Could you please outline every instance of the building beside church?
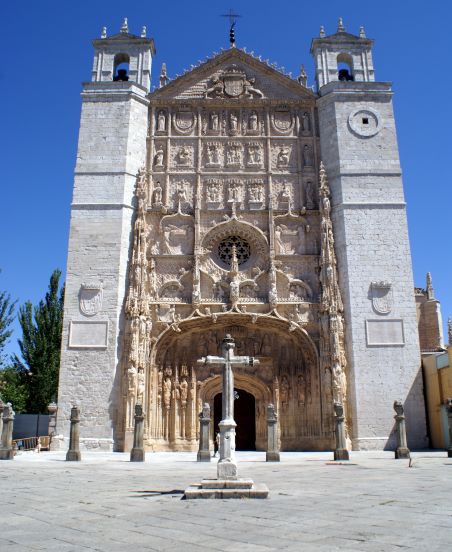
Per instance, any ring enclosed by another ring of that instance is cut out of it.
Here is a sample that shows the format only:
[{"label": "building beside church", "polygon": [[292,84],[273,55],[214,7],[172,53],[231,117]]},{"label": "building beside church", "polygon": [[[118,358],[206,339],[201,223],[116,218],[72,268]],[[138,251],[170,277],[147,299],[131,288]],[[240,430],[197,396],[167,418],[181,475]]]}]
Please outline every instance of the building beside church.
[{"label": "building beside church", "polygon": [[218,368],[197,364],[198,358],[217,353],[225,333],[233,335],[239,354],[256,356],[260,364],[235,370],[237,447],[264,449],[266,441],[265,406],[275,403],[282,450],[327,450],[334,444],[333,401],[344,402],[349,443],[354,450],[381,449],[395,446],[393,400],[404,401],[410,448],[427,445],[419,342],[405,204],[389,82],[376,80],[372,57],[373,44],[361,28],[358,35],[347,33],[341,21],[336,33],[327,36],[323,28],[310,49],[315,62],[315,91],[308,86],[304,69],[296,80],[234,44],[171,81],[163,65],[159,87],[150,93],[151,69],[155,49],[153,39],[130,33],[126,21],[118,34],[94,40],[94,60],[91,82],[83,83],[81,119],[70,230],[57,426],[58,446],[67,447],[70,407],[76,403],[81,409],[81,445],[91,449],[130,450],[134,407],[138,400],[145,409],[145,440],[148,450],[197,450],[198,415],[204,402],[210,403],[216,424],[220,417],[221,377]]}]

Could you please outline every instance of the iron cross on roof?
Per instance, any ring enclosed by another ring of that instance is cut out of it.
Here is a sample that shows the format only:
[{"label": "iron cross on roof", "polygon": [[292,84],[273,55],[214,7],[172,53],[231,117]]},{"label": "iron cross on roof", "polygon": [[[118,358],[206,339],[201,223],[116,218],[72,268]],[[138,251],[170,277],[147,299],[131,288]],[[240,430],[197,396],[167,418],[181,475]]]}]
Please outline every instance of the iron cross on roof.
[{"label": "iron cross on roof", "polygon": [[231,47],[235,47],[235,31],[234,29],[237,21],[236,20],[241,17],[241,15],[234,13],[233,9],[230,9],[228,14],[224,14],[220,16],[222,17],[226,17],[229,19],[230,25],[230,45]]}]

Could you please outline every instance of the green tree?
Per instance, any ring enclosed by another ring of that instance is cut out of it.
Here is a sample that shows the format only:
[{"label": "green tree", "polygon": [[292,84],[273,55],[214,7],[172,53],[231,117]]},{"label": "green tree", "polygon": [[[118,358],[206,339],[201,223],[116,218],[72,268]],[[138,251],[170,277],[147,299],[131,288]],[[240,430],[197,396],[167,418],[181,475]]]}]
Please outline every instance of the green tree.
[{"label": "green tree", "polygon": [[22,332],[22,339],[18,340],[22,359],[15,355],[14,360],[15,369],[21,374],[21,380],[26,386],[28,394],[27,405],[27,411],[31,413],[47,412],[47,406],[57,393],[60,358],[63,313],[64,285],[60,288],[61,270],[55,269],[51,276],[48,291],[44,297],[35,308],[29,300],[20,308],[18,317]]},{"label": "green tree", "polygon": [[27,387],[24,381],[24,375],[17,370],[15,366],[8,366],[0,371],[0,397],[4,403],[10,402],[13,406],[14,412],[19,413],[25,411],[26,409],[28,397],[28,392]]},{"label": "green tree", "polygon": [[3,352],[8,341],[12,334],[12,330],[10,328],[14,318],[14,310],[16,302],[11,300],[11,296],[4,291],[0,292],[0,370],[5,366],[5,356]]}]

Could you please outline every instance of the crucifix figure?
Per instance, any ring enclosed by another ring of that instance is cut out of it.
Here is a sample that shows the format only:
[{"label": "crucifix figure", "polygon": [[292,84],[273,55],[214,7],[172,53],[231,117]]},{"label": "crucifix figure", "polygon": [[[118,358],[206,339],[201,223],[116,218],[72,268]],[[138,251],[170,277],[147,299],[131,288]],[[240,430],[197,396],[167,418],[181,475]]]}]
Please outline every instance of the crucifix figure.
[{"label": "crucifix figure", "polygon": [[232,366],[241,367],[257,365],[259,361],[253,357],[243,356],[236,356],[234,353],[235,344],[233,339],[230,334],[227,334],[222,343],[222,352],[223,356],[210,356],[204,357],[198,360],[198,364],[208,364],[219,365],[223,367],[222,404],[222,419],[219,424],[220,432],[220,445],[219,450],[220,456],[217,468],[217,477],[219,480],[232,479],[237,479],[237,465],[235,459],[235,432],[236,424],[234,420],[234,380]]}]

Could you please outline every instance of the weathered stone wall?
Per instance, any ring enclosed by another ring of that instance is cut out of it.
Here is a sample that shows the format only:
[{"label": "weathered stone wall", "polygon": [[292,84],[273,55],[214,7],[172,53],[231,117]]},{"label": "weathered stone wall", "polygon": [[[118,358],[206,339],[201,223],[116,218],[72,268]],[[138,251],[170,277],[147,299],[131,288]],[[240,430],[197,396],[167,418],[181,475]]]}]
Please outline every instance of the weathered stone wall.
[{"label": "weathered stone wall", "polygon": [[416,315],[413,292],[413,283],[406,215],[391,98],[392,92],[388,83],[332,82],[320,90],[319,110],[321,153],[330,181],[333,200],[333,216],[340,281],[345,305],[346,339],[348,353],[353,445],[355,449],[377,449],[394,446],[392,402],[400,398],[405,404],[409,444],[411,448],[426,446],[426,430]]},{"label": "weathered stone wall", "polygon": [[64,440],[68,439],[70,407],[77,403],[81,412],[81,446],[112,449],[113,444],[113,429],[117,408],[119,388],[116,379],[116,370],[121,353],[122,318],[133,211],[133,190],[138,169],[145,162],[147,123],[147,110],[146,89],[131,83],[85,83],[82,95],[83,100],[73,197],[67,271],[58,410],[57,432]]}]

